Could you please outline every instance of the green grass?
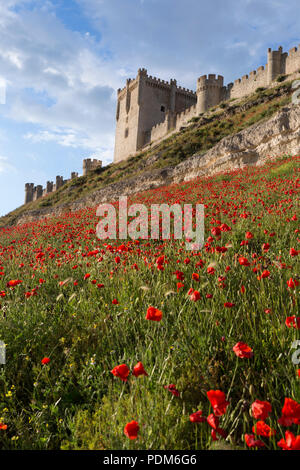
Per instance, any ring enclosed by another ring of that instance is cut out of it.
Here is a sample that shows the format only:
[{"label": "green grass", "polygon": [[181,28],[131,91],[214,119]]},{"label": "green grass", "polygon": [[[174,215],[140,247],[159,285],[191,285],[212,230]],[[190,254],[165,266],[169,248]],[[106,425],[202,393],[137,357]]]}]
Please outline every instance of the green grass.
[{"label": "green grass", "polygon": [[[299,279],[299,257],[290,257],[290,248],[299,249],[299,219],[299,158],[287,156],[263,167],[250,168],[147,192],[136,196],[129,202],[152,203],[206,203],[206,244],[199,253],[187,251],[181,241],[98,240],[94,230],[98,221],[93,208],[20,227],[0,231],[0,296],[0,337],[7,347],[7,364],[0,367],[0,422],[7,424],[7,430],[0,430],[0,449],[181,449],[188,450],[218,448],[246,449],[244,434],[251,433],[255,421],[249,408],[256,399],[269,401],[273,408],[267,423],[276,429],[277,435],[270,439],[261,437],[267,449],[278,449],[277,443],[284,435],[286,429],[277,423],[286,396],[300,402],[298,367],[291,361],[293,341],[299,338],[299,330],[285,326],[286,317],[299,314],[299,289],[287,289],[287,279]],[[212,390],[223,390],[230,404],[225,414],[220,417],[220,426],[227,431],[229,437],[213,444],[209,423],[191,423],[188,416],[201,408],[205,417],[213,412],[205,392]],[[136,378],[132,374],[125,383],[110,373],[114,366],[124,363],[131,369],[141,360],[149,376]],[[239,341],[245,341],[254,351],[251,359],[238,358],[231,349]],[[124,425],[136,419],[140,427],[138,440],[131,441],[123,434]],[[162,322],[153,322],[145,319],[148,306],[154,306],[163,312]],[[211,228],[227,223],[232,229],[210,239]],[[192,303],[188,294],[190,287],[201,291],[201,300]],[[176,269],[184,274],[183,287],[177,291]],[[163,387],[174,383],[180,395],[175,397]],[[238,259],[241,255],[248,257],[251,267],[240,266]],[[24,281],[15,287],[6,287],[12,278]],[[254,234],[247,244],[241,244],[248,230]],[[162,270],[157,269],[157,257],[165,256]],[[270,276],[259,281],[257,277],[265,270],[270,270]],[[213,249],[219,246],[228,247],[224,255]],[[43,356],[52,359],[48,365],[40,364]],[[295,424],[289,428],[296,436],[300,428]],[[192,273],[199,273],[199,282],[192,280]],[[208,274],[207,268],[214,265],[215,274]],[[236,305],[225,309],[224,303],[230,301]],[[262,251],[265,242],[270,244],[269,251]],[[24,296],[34,288],[37,295]]]}]

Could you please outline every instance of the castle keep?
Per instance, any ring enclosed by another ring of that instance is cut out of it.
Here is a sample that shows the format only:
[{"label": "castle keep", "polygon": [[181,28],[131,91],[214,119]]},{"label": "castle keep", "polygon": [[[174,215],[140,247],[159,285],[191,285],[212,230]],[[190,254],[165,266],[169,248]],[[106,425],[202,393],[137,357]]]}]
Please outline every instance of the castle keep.
[{"label": "castle keep", "polygon": [[223,76],[212,74],[200,76],[197,81],[197,88],[196,92],[177,86],[176,80],[172,79],[168,82],[148,75],[146,69],[139,69],[136,79],[127,79],[125,87],[117,91],[116,133],[115,138],[114,163],[116,163],[136,154],[152,143],[161,140],[171,132],[176,132],[191,119],[224,101],[234,98],[241,98],[256,91],[257,88],[270,86],[278,75],[288,75],[300,71],[300,50],[295,47],[285,54],[280,46],[276,52],[268,48],[267,59],[267,64],[225,86]]}]

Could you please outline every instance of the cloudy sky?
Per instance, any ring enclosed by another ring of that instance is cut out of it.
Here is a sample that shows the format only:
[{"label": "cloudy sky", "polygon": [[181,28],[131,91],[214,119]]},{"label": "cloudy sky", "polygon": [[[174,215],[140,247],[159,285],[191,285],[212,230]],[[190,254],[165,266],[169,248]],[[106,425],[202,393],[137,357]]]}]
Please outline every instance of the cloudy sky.
[{"label": "cloudy sky", "polygon": [[131,0],[0,0],[0,216],[23,204],[25,181],[45,185],[47,180],[54,180],[57,173],[68,178],[71,171],[82,172],[82,159],[91,156],[100,158],[105,163],[112,162],[115,124],[116,89],[124,86],[127,77],[134,78],[139,67],[146,67],[150,74],[166,80],[175,77],[180,85],[195,89],[197,76],[207,73],[221,73],[227,83],[266,63],[267,47],[278,48],[281,44],[286,50],[300,43],[300,20],[298,0]]}]

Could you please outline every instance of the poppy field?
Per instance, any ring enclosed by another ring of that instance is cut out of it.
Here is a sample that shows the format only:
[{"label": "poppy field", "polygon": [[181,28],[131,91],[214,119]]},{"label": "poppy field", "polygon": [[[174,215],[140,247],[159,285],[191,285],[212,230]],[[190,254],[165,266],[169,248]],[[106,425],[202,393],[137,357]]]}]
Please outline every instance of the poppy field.
[{"label": "poppy field", "polygon": [[205,204],[205,244],[199,252],[186,250],[184,240],[101,240],[96,237],[96,208],[90,208],[14,227],[0,228],[0,340],[5,344],[6,360],[0,367],[0,449],[100,449],[151,449],[172,450],[245,449],[254,451],[281,450],[300,450],[300,319],[299,306],[300,272],[299,156],[284,156],[259,167],[250,167],[153,190],[130,197],[130,202],[146,204]]}]

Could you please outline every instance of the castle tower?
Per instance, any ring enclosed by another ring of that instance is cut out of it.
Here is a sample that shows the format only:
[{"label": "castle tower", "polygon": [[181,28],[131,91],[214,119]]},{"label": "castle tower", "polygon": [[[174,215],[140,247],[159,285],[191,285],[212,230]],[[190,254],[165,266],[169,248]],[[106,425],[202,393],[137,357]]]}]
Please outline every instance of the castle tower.
[{"label": "castle tower", "polygon": [[83,160],[83,176],[87,175],[88,172],[102,166],[102,161],[97,159],[92,159],[88,158]]},{"label": "castle tower", "polygon": [[[196,93],[192,91],[177,86],[176,79],[169,82],[148,75],[146,69],[140,67],[136,78],[127,80],[126,85],[123,89],[118,89],[116,120],[116,129],[114,159],[114,163],[124,160],[135,154],[151,141],[151,129],[158,124],[165,123],[168,114],[170,115],[181,112],[195,104],[197,100]],[[172,119],[168,118],[170,123]]]},{"label": "castle tower", "polygon": [[207,78],[206,74],[197,79],[197,114],[203,113],[213,106],[215,106],[221,102],[223,98],[223,85],[224,77],[219,75],[217,78],[215,74],[209,74]]},{"label": "castle tower", "polygon": [[33,183],[26,183],[25,186],[25,199],[24,203],[26,204],[33,201],[33,197],[34,185]]},{"label": "castle tower", "polygon": [[33,200],[35,201],[43,196],[43,186],[41,185],[36,185],[38,186],[34,187],[33,194]]},{"label": "castle tower", "polygon": [[46,186],[46,194],[53,192],[53,182],[47,181]]},{"label": "castle tower", "polygon": [[58,190],[61,186],[62,187],[64,183],[63,178],[62,176],[56,176],[56,188],[54,189]]},{"label": "castle tower", "polygon": [[288,54],[286,53],[282,54],[282,47],[280,46],[278,50],[279,51],[272,51],[270,47],[268,50],[268,65],[267,80],[268,86],[278,75],[286,73],[285,72],[285,66],[286,58]]}]

